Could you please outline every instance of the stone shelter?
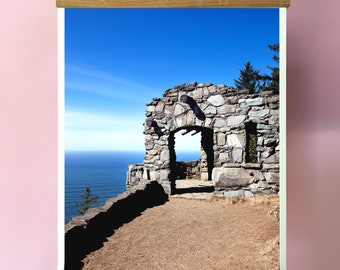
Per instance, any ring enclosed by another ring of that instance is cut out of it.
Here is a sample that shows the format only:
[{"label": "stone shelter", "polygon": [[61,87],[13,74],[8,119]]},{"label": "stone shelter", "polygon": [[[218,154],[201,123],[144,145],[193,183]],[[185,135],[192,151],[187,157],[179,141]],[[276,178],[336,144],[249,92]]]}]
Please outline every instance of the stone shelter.
[{"label": "stone shelter", "polygon": [[[167,194],[176,193],[176,180],[184,178],[194,178],[207,181],[212,181],[216,192],[223,192],[227,196],[250,197],[265,194],[271,194],[279,192],[279,96],[271,91],[251,94],[246,90],[241,90],[226,86],[222,84],[200,83],[193,82],[177,86],[165,91],[162,98],[154,98],[150,103],[146,104],[146,119],[144,125],[145,145],[146,153],[143,164],[130,164],[127,174],[127,189],[135,185],[141,180],[155,180],[161,184]],[[200,160],[183,163],[176,161],[175,136],[177,132],[194,136],[201,136]]]}]

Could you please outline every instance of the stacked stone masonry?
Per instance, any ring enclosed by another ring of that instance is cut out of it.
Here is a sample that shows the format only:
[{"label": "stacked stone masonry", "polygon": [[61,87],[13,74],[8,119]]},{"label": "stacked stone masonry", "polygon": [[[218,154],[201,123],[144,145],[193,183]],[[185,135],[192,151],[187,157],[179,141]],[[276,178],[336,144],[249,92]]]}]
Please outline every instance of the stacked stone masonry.
[{"label": "stacked stone masonry", "polygon": [[108,199],[102,206],[91,208],[86,211],[85,215],[73,217],[71,221],[65,225],[65,270],[82,269],[82,260],[91,252],[96,250],[103,245],[103,242],[107,241],[107,237],[111,236],[114,230],[129,222],[139,215],[148,208],[163,204],[168,200],[168,196],[164,192],[163,187],[156,181],[144,181],[142,180],[130,189],[114,198]]},{"label": "stacked stone masonry", "polygon": [[[187,166],[193,172],[192,177],[205,180],[213,180],[216,192],[224,192],[226,196],[241,196],[250,197],[256,195],[277,193],[279,189],[279,96],[270,91],[259,93],[251,94],[246,90],[240,90],[220,84],[200,83],[193,82],[185,84],[166,90],[162,98],[154,98],[151,103],[146,104],[146,120],[144,124],[145,144],[146,154],[144,160],[144,164],[130,165],[127,175],[127,187],[130,188],[143,179],[148,180],[155,180],[161,184],[168,195],[176,191],[175,180],[181,177],[180,163],[176,160],[175,143],[175,134],[179,132],[191,136],[201,136],[200,160]],[[251,146],[251,135],[255,140],[255,146]],[[251,150],[256,160],[250,160]]]}]

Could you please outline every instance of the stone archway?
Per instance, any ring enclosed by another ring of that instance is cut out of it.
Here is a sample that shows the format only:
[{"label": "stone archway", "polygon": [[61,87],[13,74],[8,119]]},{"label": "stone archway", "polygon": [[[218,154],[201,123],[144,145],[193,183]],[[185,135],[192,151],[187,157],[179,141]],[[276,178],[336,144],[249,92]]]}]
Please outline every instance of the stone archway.
[{"label": "stone archway", "polygon": [[[186,126],[174,130],[169,133],[168,143],[170,160],[170,177],[172,193],[174,193],[176,189],[175,181],[178,179],[189,178],[194,178],[202,180],[211,180],[212,172],[214,165],[214,152],[213,147],[214,143],[213,134],[213,129],[199,126]],[[199,160],[186,163],[181,163],[177,162],[175,146],[176,145],[175,138],[175,134],[182,131],[182,135],[187,135],[185,134],[191,133],[191,135],[201,134],[200,147],[200,156]]]},{"label": "stone archway", "polygon": [[146,154],[143,164],[136,164],[129,167],[127,182],[128,188],[137,184],[141,179],[150,180],[155,180],[161,184],[167,194],[171,194],[175,189],[175,184],[173,180],[177,177],[175,167],[176,158],[174,134],[179,131],[201,133],[201,147],[206,155],[206,159],[200,158],[201,163],[206,160],[207,178],[212,180],[216,191],[234,195],[235,191],[242,196],[256,196],[260,194],[268,194],[277,193],[279,189],[279,96],[270,91],[259,93],[251,94],[246,90],[235,89],[221,84],[215,85],[208,83],[187,83],[172,88],[165,91],[162,98],[153,98],[151,102],[146,104],[144,128]]}]

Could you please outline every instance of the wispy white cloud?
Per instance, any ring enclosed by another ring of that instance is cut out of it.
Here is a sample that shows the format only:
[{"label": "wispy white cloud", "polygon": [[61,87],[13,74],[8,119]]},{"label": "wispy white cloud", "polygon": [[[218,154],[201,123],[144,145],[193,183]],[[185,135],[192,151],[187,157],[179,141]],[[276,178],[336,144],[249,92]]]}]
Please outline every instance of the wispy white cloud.
[{"label": "wispy white cloud", "polygon": [[135,126],[137,124],[141,125],[143,118],[139,117],[133,117],[124,115],[112,114],[113,115],[95,112],[76,110],[65,110],[65,125],[66,129],[94,129],[92,130],[98,129],[105,130],[109,129],[110,130],[118,128],[129,127]]},{"label": "wispy white cloud", "polygon": [[80,65],[74,65],[66,64],[65,71],[66,69],[66,89],[72,91],[84,92],[99,96],[112,98],[118,100],[122,100],[130,102],[136,102],[145,103],[145,99],[151,99],[157,91],[153,88],[149,86],[133,81],[121,78],[102,70],[93,67]]},{"label": "wispy white cloud", "polygon": [[82,111],[71,110],[65,112],[65,149],[68,150],[144,150],[143,118],[133,117],[129,117],[122,115],[111,115]]},{"label": "wispy white cloud", "polygon": [[[144,150],[143,122],[145,117],[144,112],[145,103],[152,99],[147,94],[153,92],[152,88],[135,82],[122,79],[106,72],[89,66],[71,65],[66,65],[66,79],[65,83],[66,89],[65,128],[65,150]],[[86,95],[86,102],[83,103],[82,94]]]},{"label": "wispy white cloud", "polygon": [[103,131],[90,130],[88,131],[71,130],[67,131],[66,130],[65,148],[67,151],[72,150],[89,150],[112,151],[144,151],[144,138],[143,133],[136,137],[136,133],[131,131],[121,132],[107,130]]}]

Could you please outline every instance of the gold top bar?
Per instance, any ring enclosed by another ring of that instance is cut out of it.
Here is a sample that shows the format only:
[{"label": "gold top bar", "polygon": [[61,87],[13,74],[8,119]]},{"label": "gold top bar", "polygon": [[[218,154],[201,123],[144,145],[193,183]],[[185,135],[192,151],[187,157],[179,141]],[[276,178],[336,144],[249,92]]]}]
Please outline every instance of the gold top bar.
[{"label": "gold top bar", "polygon": [[235,8],[245,8],[278,7],[276,8],[285,7],[289,7],[290,3],[290,0],[56,0],[57,7],[62,8],[82,7],[89,8],[99,8],[112,7],[121,8],[125,7],[136,8],[149,8],[153,7],[158,8],[210,8],[216,7]]}]

